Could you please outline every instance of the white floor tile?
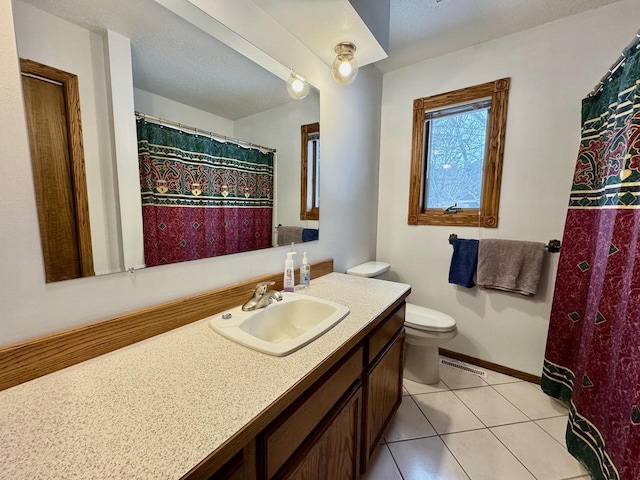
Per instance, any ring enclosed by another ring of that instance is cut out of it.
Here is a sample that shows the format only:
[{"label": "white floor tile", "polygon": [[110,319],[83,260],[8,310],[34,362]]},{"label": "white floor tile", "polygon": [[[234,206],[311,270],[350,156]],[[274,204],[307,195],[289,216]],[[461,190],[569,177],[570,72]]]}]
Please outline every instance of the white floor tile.
[{"label": "white floor tile", "polygon": [[395,463],[387,446],[385,445],[380,445],[376,450],[369,461],[367,472],[360,478],[363,480],[402,480],[402,477]]},{"label": "white floor tile", "polygon": [[497,385],[493,386],[497,391],[522,411],[526,415],[533,420],[552,417],[567,415],[568,411],[560,402],[546,395],[537,385],[527,382],[520,382],[518,383],[513,383]]},{"label": "white floor tile", "polygon": [[488,429],[444,435],[442,439],[472,480],[535,480],[535,478],[504,446]]},{"label": "white floor tile", "polygon": [[447,391],[414,396],[413,398],[418,405],[438,434],[449,433],[484,428],[484,426],[472,412],[451,391]]},{"label": "white floor tile", "polygon": [[455,391],[455,395],[488,427],[529,421],[529,418],[525,415],[491,387],[487,386],[477,388],[458,390]]},{"label": "white floor tile", "polygon": [[439,437],[426,438],[389,444],[390,450],[400,470],[404,480],[469,480],[469,478]]},{"label": "white floor tile", "polygon": [[490,385],[495,385],[508,383],[512,383],[523,382],[523,380],[507,375],[497,372],[491,370],[487,370],[487,379],[483,379]]},{"label": "white floor tile", "polygon": [[436,435],[436,433],[414,401],[409,396],[405,396],[396,414],[385,432],[384,437],[386,442],[391,442],[418,438]]},{"label": "white floor tile", "polygon": [[488,385],[481,377],[455,368],[444,365],[440,365],[440,375],[441,381],[445,383],[452,390],[457,389],[478,387]]},{"label": "white floor tile", "polygon": [[566,448],[566,432],[568,420],[568,416],[564,416],[562,417],[557,417],[539,420],[535,422],[562,445]]},{"label": "white floor tile", "polygon": [[402,390],[402,394],[403,396],[410,395],[410,394],[407,389],[403,386]]},{"label": "white floor tile", "polygon": [[404,389],[406,389],[411,395],[415,395],[427,393],[431,393],[441,391],[446,391],[450,388],[442,382],[436,384],[430,385],[423,384],[404,378],[403,381]]},{"label": "white floor tile", "polygon": [[587,473],[577,460],[570,455],[567,450],[563,447],[541,428],[533,422],[495,427],[490,429],[500,440],[538,480],[561,480],[579,476]]}]

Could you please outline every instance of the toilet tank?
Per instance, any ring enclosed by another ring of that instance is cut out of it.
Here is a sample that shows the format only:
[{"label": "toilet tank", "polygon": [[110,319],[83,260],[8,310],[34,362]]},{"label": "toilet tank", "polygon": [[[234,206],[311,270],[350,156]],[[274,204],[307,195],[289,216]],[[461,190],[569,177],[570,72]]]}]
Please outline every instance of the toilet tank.
[{"label": "toilet tank", "polygon": [[374,261],[370,261],[365,263],[357,265],[348,269],[346,272],[348,275],[352,275],[364,277],[376,277],[386,272],[390,269],[390,264],[385,262]]}]

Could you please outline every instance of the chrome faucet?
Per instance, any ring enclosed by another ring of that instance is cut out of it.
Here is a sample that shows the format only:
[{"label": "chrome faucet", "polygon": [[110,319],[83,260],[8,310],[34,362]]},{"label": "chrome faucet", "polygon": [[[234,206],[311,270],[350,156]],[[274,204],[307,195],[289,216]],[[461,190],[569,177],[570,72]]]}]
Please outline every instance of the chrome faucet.
[{"label": "chrome faucet", "polygon": [[281,293],[275,290],[267,290],[267,287],[276,283],[272,281],[273,282],[262,282],[257,284],[254,290],[253,297],[242,306],[242,311],[251,311],[266,307],[273,301],[271,300],[281,301],[282,297]]}]

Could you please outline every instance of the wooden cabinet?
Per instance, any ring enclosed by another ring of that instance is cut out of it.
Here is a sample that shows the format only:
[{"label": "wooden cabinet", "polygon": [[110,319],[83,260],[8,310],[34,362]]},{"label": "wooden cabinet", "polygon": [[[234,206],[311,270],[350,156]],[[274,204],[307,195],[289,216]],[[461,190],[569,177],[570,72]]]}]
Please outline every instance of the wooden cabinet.
[{"label": "wooden cabinet", "polygon": [[[326,374],[263,432],[257,439],[258,455],[262,459],[259,478],[284,478],[282,472],[297,462],[305,452],[311,450],[309,438],[317,438],[317,431],[327,428],[342,397],[355,386],[359,389],[361,384],[363,348],[359,346],[340,363]],[[358,424],[361,425],[361,412],[358,412]],[[351,438],[351,433],[346,434]]]},{"label": "wooden cabinet", "polygon": [[336,479],[354,480],[359,478],[360,441],[362,402],[362,392],[361,385],[357,385],[347,396],[345,400],[335,409],[333,414],[322,423],[317,433],[310,438],[307,445],[297,456],[297,461],[288,468],[291,473],[283,472],[282,476],[276,477],[283,480]]},{"label": "wooden cabinet", "polygon": [[[404,301],[381,321],[372,321],[373,329],[359,340],[318,379],[291,403],[246,446],[213,475],[202,475],[205,465],[191,472],[185,479],[238,480],[357,480],[366,469],[367,463],[386,427],[398,408],[402,398],[402,378],[404,347]],[[210,461],[215,461],[215,453]]]},{"label": "wooden cabinet", "polygon": [[[374,364],[370,368],[366,381],[367,397],[364,448],[364,453],[366,457],[370,457],[377,446],[387,425],[397,410],[402,400],[402,373],[405,335],[402,331]],[[364,458],[364,463],[369,458]]]}]

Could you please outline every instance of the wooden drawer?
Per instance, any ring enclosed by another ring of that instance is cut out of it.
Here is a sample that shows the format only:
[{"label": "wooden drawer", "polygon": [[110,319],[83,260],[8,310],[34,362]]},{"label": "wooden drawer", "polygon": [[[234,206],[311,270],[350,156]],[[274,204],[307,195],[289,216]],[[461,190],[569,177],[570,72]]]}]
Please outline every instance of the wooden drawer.
[{"label": "wooden drawer", "polygon": [[388,343],[394,338],[400,329],[404,326],[405,316],[405,304],[404,304],[392,314],[375,329],[369,336],[369,353],[368,355],[367,364],[371,364],[375,359],[383,350]]},{"label": "wooden drawer", "polygon": [[306,395],[298,402],[280,416],[259,438],[259,448],[262,452],[265,463],[266,478],[271,479],[282,467],[296,450],[329,412],[362,373],[363,350],[360,346],[339,366],[326,374],[316,385],[310,389],[310,394]]}]

